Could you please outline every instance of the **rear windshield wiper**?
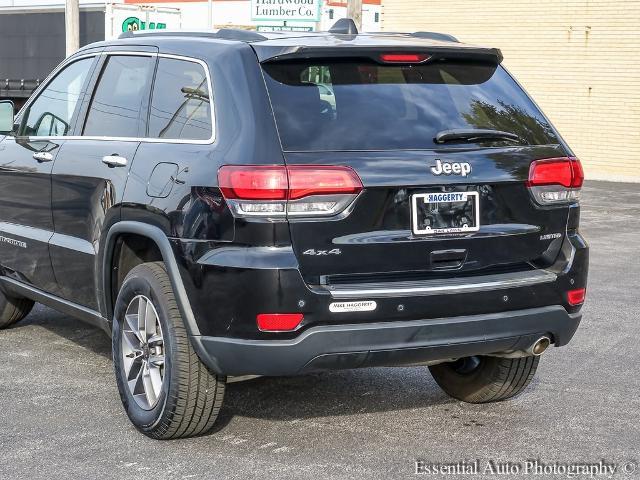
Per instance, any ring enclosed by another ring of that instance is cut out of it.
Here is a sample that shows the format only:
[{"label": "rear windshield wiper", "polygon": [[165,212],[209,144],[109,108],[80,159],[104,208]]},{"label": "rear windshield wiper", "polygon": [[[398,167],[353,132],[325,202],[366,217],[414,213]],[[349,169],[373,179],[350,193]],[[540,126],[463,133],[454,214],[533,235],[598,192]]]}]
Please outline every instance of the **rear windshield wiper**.
[{"label": "rear windshield wiper", "polygon": [[501,140],[517,142],[521,142],[521,138],[514,133],[496,130],[484,129],[452,129],[448,130],[444,130],[437,133],[434,139],[435,143],[441,144],[449,142],[462,140],[463,141],[472,142],[480,140]]}]

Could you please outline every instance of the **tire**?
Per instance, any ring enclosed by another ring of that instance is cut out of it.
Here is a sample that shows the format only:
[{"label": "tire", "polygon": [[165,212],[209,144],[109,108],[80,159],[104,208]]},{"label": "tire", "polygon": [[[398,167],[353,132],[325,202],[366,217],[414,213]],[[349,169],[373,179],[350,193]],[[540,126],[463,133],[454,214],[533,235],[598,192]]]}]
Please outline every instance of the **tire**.
[{"label": "tire", "polygon": [[535,375],[539,362],[540,357],[534,356],[519,358],[505,358],[485,356],[461,358],[459,361],[440,364],[429,367],[431,374],[440,387],[451,397],[470,403],[486,403],[499,401],[514,397],[523,391],[529,384]]},{"label": "tire", "polygon": [[0,329],[5,329],[23,319],[29,314],[35,304],[32,300],[25,298],[20,298],[10,297],[0,292]]},{"label": "tire", "polygon": [[[159,262],[141,264],[131,270],[124,280],[116,301],[113,325],[113,360],[118,389],[125,410],[130,420],[139,431],[153,439],[175,439],[203,435],[212,429],[222,406],[225,390],[226,378],[212,374],[196,355],[187,334],[164,264]],[[131,389],[128,378],[134,379]],[[143,316],[147,321],[136,322]],[[146,314],[141,316],[137,314],[141,310]],[[145,329],[140,328],[142,324],[148,325]]]}]

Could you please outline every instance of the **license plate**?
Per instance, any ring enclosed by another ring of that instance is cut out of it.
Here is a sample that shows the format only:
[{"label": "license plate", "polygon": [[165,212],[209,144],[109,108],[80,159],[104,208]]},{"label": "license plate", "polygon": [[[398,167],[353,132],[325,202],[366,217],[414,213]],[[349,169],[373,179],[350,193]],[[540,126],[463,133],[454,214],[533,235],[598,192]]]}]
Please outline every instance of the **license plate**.
[{"label": "license plate", "polygon": [[414,234],[421,235],[445,233],[462,233],[478,231],[480,227],[479,206],[479,192],[440,192],[436,193],[424,193],[412,195],[412,229]]}]

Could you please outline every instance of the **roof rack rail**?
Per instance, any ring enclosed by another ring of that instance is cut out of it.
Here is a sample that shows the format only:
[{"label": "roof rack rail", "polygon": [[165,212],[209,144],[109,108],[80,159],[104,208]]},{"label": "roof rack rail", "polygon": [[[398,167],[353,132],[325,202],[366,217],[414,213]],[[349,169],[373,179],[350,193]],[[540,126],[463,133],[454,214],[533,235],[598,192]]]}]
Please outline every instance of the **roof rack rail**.
[{"label": "roof rack rail", "polygon": [[233,40],[246,42],[267,41],[266,37],[254,31],[238,29],[223,28],[216,31],[195,31],[167,30],[163,29],[157,30],[150,30],[128,31],[121,34],[118,38],[121,39],[142,37],[149,36],[191,36],[215,38],[226,40]]},{"label": "roof rack rail", "polygon": [[341,34],[356,35],[359,33],[356,25],[354,21],[350,18],[343,18],[336,21],[334,25],[329,29],[329,33],[337,34]]},{"label": "roof rack rail", "polygon": [[454,42],[459,43],[459,40],[455,37],[453,35],[435,32],[419,31],[409,34],[412,36],[417,38],[421,38],[433,40],[444,41],[450,41]]}]

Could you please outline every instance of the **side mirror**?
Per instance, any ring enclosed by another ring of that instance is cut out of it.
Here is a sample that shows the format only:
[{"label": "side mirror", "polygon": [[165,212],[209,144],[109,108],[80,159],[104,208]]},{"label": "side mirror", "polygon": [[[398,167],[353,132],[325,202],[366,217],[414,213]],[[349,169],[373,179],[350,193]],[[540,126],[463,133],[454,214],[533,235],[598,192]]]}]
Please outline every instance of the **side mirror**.
[{"label": "side mirror", "polygon": [[8,134],[12,132],[14,127],[14,105],[12,101],[5,100],[0,102],[0,134]]},{"label": "side mirror", "polygon": [[35,136],[41,137],[42,136],[65,136],[69,130],[69,125],[59,117],[51,113],[46,112],[39,118],[34,127]]}]

